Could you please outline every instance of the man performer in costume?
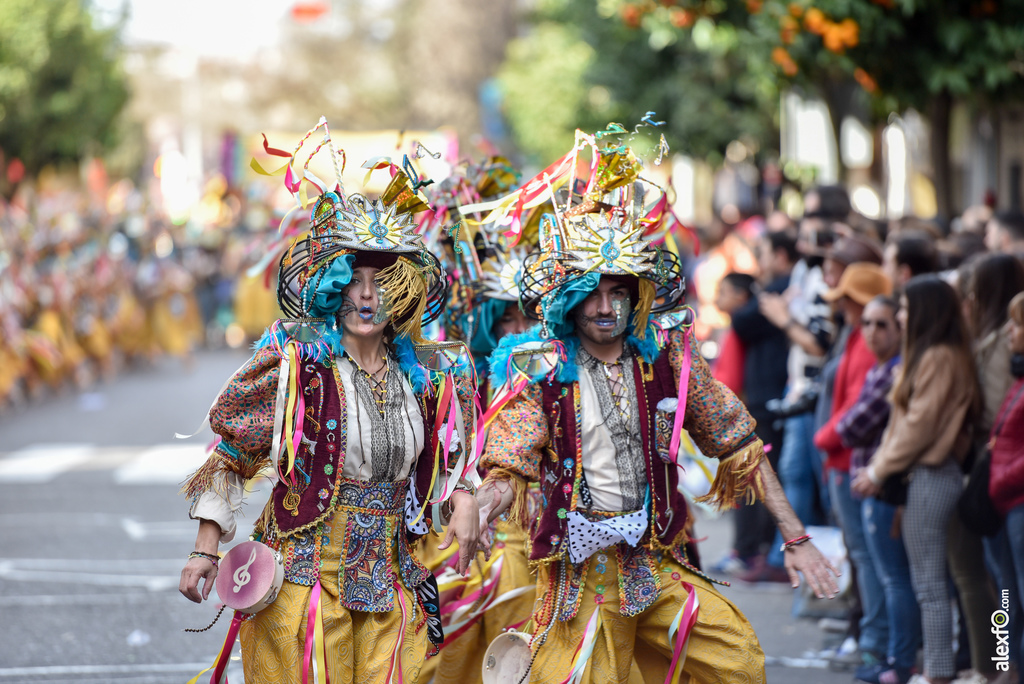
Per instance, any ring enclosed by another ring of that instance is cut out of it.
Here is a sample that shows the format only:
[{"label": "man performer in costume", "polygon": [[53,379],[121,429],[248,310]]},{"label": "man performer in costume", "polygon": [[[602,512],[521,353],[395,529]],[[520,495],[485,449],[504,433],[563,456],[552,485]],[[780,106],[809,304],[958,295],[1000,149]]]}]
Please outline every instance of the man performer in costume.
[{"label": "man performer in costume", "polygon": [[[542,321],[541,331],[505,339],[492,357],[492,371],[504,404],[491,423],[482,465],[489,473],[478,493],[483,523],[506,511],[530,530],[529,558],[538,571],[537,604],[532,623],[532,682],[625,682],[634,657],[646,681],[765,682],[763,653],[748,621],[697,568],[690,513],[678,486],[677,450],[683,427],[705,455],[721,460],[708,500],[728,507],[743,499],[762,498],[783,533],[786,566],[795,587],[800,571],[819,596],[836,594],[835,570],[814,546],[789,505],[755,435],[754,422],[734,394],[713,379],[680,315],[651,317],[679,309],[683,289],[679,265],[674,256],[653,246],[643,234],[658,227],[657,204],[647,208],[639,162],[626,147],[598,149],[591,137],[595,163],[586,192],[556,202],[555,213],[542,232],[541,250],[526,259],[520,293],[524,311]],[[525,493],[529,482],[540,482],[544,505],[536,518],[528,519]]]}]

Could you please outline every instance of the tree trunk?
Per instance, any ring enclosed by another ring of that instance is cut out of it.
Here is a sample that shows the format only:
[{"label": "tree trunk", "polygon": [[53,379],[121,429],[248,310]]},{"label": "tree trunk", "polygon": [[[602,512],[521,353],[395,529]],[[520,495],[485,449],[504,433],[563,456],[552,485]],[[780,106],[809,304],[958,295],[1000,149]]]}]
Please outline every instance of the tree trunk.
[{"label": "tree trunk", "polygon": [[843,120],[848,116],[856,116],[864,118],[858,110],[856,99],[859,88],[851,79],[834,78],[825,81],[820,87],[820,91],[826,104],[831,122],[836,153],[838,176],[838,181],[841,185],[845,185],[848,179],[848,170],[843,163],[841,143],[841,129]]},{"label": "tree trunk", "polygon": [[930,126],[930,150],[932,170],[932,178],[936,196],[937,218],[945,224],[951,219],[954,209],[952,205],[952,183],[949,153],[950,119],[952,104],[952,98],[947,90],[933,97],[928,107],[928,115]]}]

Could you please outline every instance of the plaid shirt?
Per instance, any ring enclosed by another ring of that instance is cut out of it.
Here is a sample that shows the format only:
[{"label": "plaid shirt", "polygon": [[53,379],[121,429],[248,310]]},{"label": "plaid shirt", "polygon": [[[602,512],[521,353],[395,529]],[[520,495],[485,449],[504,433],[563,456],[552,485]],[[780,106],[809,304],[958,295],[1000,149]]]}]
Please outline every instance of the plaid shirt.
[{"label": "plaid shirt", "polygon": [[891,406],[888,396],[894,382],[895,368],[901,360],[898,355],[884,364],[877,364],[868,372],[857,400],[841,418],[836,426],[836,430],[843,444],[852,449],[851,460],[851,471],[865,467],[880,444],[890,415]]}]

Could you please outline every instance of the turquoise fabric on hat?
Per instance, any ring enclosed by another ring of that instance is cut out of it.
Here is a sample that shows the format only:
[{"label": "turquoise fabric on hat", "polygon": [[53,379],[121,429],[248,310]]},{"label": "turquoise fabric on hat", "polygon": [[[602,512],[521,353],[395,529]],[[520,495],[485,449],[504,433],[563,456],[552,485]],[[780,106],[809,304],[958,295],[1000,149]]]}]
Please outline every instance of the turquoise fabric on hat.
[{"label": "turquoise fabric on hat", "polygon": [[346,254],[333,260],[321,278],[320,274],[314,275],[309,284],[316,286],[310,305],[310,314],[317,317],[329,318],[339,311],[343,302],[343,290],[351,281],[353,273],[352,265],[355,258],[355,254]]},{"label": "turquoise fabric on hat", "polygon": [[572,328],[568,325],[572,321],[567,319],[573,309],[578,305],[593,291],[597,288],[600,280],[600,273],[592,271],[572,280],[560,288],[557,295],[546,309],[544,313],[549,329],[554,336],[559,337],[566,335]]},{"label": "turquoise fabric on hat", "polygon": [[495,337],[493,331],[494,324],[501,319],[508,305],[515,305],[517,303],[498,299],[486,298],[474,312],[476,318],[474,335],[470,341],[470,349],[474,354],[487,356],[497,347],[498,341]]}]

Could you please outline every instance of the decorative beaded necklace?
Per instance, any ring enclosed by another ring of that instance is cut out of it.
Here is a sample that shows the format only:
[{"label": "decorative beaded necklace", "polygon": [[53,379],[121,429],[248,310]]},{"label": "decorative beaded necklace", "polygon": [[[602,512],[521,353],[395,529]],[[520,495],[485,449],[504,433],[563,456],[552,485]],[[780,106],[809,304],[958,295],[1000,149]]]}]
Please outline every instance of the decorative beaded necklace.
[{"label": "decorative beaded necklace", "polygon": [[[367,378],[370,388],[373,393],[378,412],[383,417],[385,413],[385,408],[387,396],[387,381],[390,374],[390,363],[388,355],[386,351],[382,356],[382,365],[372,373],[363,369],[353,356],[346,351],[346,354],[359,371]],[[383,376],[377,378],[383,369]]]}]

